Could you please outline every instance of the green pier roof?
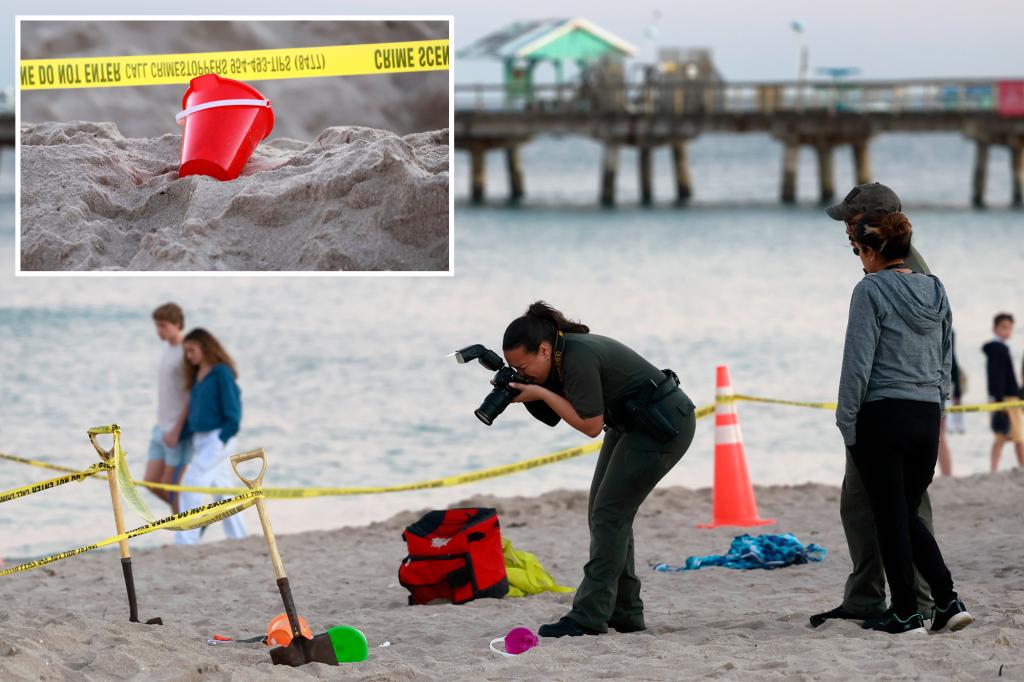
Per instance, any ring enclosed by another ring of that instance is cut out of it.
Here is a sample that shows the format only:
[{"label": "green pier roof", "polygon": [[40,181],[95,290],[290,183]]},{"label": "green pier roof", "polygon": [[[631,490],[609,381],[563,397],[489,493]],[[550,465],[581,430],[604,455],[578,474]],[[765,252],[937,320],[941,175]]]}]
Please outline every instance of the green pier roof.
[{"label": "green pier roof", "polygon": [[457,53],[458,58],[477,59],[570,61],[583,62],[595,61],[607,56],[632,56],[636,50],[632,45],[582,18],[566,19],[562,18],[516,22],[480,38]]}]

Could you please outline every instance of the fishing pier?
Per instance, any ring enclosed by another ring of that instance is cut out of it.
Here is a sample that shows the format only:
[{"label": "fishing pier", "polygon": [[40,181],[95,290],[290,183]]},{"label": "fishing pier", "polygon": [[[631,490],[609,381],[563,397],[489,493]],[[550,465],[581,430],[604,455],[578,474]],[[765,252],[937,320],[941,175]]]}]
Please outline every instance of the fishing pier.
[{"label": "fishing pier", "polygon": [[959,133],[974,142],[974,168],[969,192],[972,206],[984,207],[989,154],[996,145],[1009,148],[1013,207],[1024,207],[1024,80],[819,81],[740,83],[680,79],[636,84],[573,84],[539,85],[513,90],[507,84],[455,86],[454,145],[470,154],[470,197],[477,204],[485,198],[485,154],[494,151],[504,154],[508,171],[510,202],[520,202],[526,194],[520,148],[538,137],[572,135],[590,137],[604,146],[599,176],[599,202],[606,207],[615,205],[620,148],[629,145],[637,149],[640,204],[653,204],[652,155],[662,146],[671,149],[676,201],[683,206],[693,195],[693,182],[687,159],[687,144],[704,133],[767,133],[780,143],[780,201],[795,203],[799,148],[811,147],[816,155],[820,201],[832,202],[836,195],[833,168],[834,149],[847,144],[852,148],[856,183],[873,181],[869,145],[874,136],[885,133]]}]

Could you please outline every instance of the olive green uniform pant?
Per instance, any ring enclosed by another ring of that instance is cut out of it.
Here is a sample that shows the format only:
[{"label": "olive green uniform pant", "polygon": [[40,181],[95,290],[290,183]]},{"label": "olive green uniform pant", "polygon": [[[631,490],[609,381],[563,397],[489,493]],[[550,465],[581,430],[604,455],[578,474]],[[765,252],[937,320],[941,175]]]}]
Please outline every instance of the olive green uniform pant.
[{"label": "olive green uniform pant", "polygon": [[[840,512],[853,566],[845,585],[843,607],[853,613],[864,616],[874,615],[887,608],[884,571],[876,535],[876,521],[872,512],[868,495],[852,457],[847,449],[846,469],[840,496]],[[930,613],[933,603],[928,585],[915,568],[915,586],[919,610],[926,614]],[[918,510],[918,514],[929,531],[933,532],[930,499],[926,490]]]},{"label": "olive green uniform pant", "polygon": [[[589,559],[584,568],[584,578],[576,593],[570,618],[589,630],[607,633],[608,621],[643,627],[643,603],[640,597],[641,583],[635,572],[634,559],[633,520],[640,506],[656,485],[682,457],[692,441],[696,422],[690,401],[678,391],[659,403],[680,433],[676,438],[662,445],[644,433],[635,431],[624,433],[609,428],[598,459],[589,496],[588,514],[591,537]],[[688,414],[683,414],[683,405],[689,408]]]}]

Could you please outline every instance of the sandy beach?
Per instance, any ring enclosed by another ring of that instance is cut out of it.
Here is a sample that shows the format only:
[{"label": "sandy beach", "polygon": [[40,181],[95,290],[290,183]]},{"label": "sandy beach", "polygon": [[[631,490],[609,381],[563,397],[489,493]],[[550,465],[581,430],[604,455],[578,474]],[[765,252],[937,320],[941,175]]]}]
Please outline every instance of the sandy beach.
[{"label": "sandy beach", "polygon": [[31,270],[448,270],[448,130],[398,136],[388,131],[355,127],[328,127],[309,143],[280,137],[260,145],[238,179],[227,183],[206,176],[177,177],[181,135],[169,134],[153,138],[126,138],[113,123],[74,122],[27,125],[22,127],[22,269]]},{"label": "sandy beach", "polygon": [[[710,491],[671,487],[657,490],[640,512],[635,525],[638,571],[643,578],[648,630],[643,633],[551,640],[513,660],[490,653],[487,642],[520,625],[533,629],[564,614],[573,595],[546,594],[519,599],[481,600],[466,605],[406,606],[407,591],[398,584],[397,569],[406,551],[399,533],[422,512],[406,512],[371,526],[282,536],[278,539],[297,605],[316,633],[339,623],[360,628],[369,639],[370,660],[337,668],[314,664],[297,669],[274,667],[261,645],[207,645],[210,634],[250,636],[262,633],[269,618],[282,610],[260,531],[242,541],[136,551],[134,561],[142,619],[162,616],[165,626],[130,625],[116,552],[96,552],[0,580],[0,595],[7,607],[0,615],[0,677],[6,680],[65,679],[239,680],[320,678],[374,680],[631,679],[674,680],[699,676],[729,679],[846,679],[873,676],[890,679],[1024,679],[1024,569],[1020,564],[1020,500],[1024,490],[1024,470],[938,481],[932,487],[937,534],[962,596],[979,621],[961,633],[903,638],[865,631],[853,622],[831,621],[815,631],[807,627],[807,615],[837,605],[850,564],[838,516],[838,488],[815,484],[757,489],[761,514],[779,519],[762,532],[790,532],[829,549],[825,562],[769,571],[737,571],[715,568],[679,574],[657,573],[647,567],[657,563],[681,564],[688,555],[724,552],[737,529],[700,530],[694,526],[710,516]],[[577,585],[586,555],[585,492],[559,491],[532,498],[470,498],[465,504],[497,506],[505,533],[519,548],[534,552],[561,584]],[[269,503],[271,517],[278,505],[303,503],[285,501]]]}]

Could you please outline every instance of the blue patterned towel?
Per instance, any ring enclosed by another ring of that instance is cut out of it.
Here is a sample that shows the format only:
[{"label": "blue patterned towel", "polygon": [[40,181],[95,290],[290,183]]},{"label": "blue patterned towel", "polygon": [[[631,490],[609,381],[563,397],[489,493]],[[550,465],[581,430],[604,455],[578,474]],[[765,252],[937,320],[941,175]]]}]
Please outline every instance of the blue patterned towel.
[{"label": "blue patterned towel", "polygon": [[710,566],[721,566],[734,569],[772,569],[797,564],[822,561],[826,554],[826,549],[816,544],[810,544],[805,547],[793,534],[778,535],[766,534],[755,537],[745,534],[734,538],[726,555],[694,556],[687,558],[684,566],[671,566],[667,564],[656,564],[654,570],[662,572],[678,572],[697,569]]}]

